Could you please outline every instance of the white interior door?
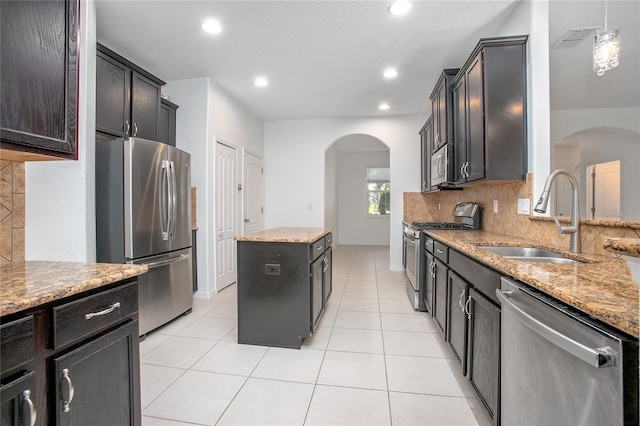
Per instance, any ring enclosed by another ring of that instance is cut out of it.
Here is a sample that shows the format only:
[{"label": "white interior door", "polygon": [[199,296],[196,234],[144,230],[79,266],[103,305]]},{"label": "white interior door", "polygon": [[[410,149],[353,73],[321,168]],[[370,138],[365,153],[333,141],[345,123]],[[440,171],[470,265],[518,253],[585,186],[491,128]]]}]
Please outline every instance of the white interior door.
[{"label": "white interior door", "polygon": [[619,220],[620,216],[620,161],[611,161],[613,162],[602,163],[591,166],[588,169],[591,185],[591,190],[587,192],[588,204],[593,217],[602,218],[606,218],[612,220]]},{"label": "white interior door", "polygon": [[263,160],[255,155],[245,151],[244,153],[243,188],[243,234],[260,231],[262,229],[263,207]]},{"label": "white interior door", "polygon": [[237,211],[237,200],[236,149],[217,141],[216,146],[216,182],[215,186],[216,208],[215,218],[216,226],[216,280],[215,285],[217,292],[235,282],[237,277],[236,264],[236,248],[234,239],[236,235]]}]

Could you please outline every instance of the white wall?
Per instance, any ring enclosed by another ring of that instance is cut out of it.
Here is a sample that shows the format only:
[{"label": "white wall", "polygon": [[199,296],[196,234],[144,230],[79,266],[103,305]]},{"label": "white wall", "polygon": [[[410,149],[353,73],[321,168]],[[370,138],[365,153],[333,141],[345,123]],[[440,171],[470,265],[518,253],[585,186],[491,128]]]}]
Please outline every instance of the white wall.
[{"label": "white wall", "polygon": [[[206,298],[217,292],[215,285],[216,246],[215,241],[215,148],[216,138],[221,139],[237,148],[238,182],[242,182],[242,150],[245,149],[258,156],[263,157],[263,122],[228,94],[215,85],[209,78],[198,78],[194,79],[169,81],[162,89],[179,107],[177,114],[176,146],[192,154],[192,185],[198,188],[197,210],[198,290],[195,296]],[[238,218],[237,229],[240,223]]]},{"label": "white wall", "polygon": [[[325,203],[324,216],[324,226],[331,228],[336,236],[340,233],[338,213],[338,187],[339,183],[338,178],[338,151],[334,148],[330,148],[325,153],[325,170],[324,199]],[[338,238],[334,238],[333,245],[335,249],[340,243]]]},{"label": "white wall", "polygon": [[390,220],[389,216],[370,216],[367,212],[368,205],[367,192],[367,179],[366,168],[371,167],[389,167],[389,151],[363,151],[359,152],[338,152],[338,213],[340,228],[337,237],[339,244],[352,245],[390,245],[390,234],[389,230]]},{"label": "white wall", "polygon": [[496,36],[525,34],[529,35],[527,46],[527,124],[528,156],[528,170],[534,174],[533,189],[534,198],[542,192],[546,178],[550,171],[550,107],[549,56],[549,0],[527,0],[520,3],[497,32]]},{"label": "white wall", "polygon": [[94,174],[95,156],[95,86],[96,28],[95,5],[93,0],[82,1],[80,9],[80,48],[78,53],[79,63],[78,148],[78,161],[29,162],[25,163],[26,192],[25,233],[25,260],[42,260],[92,262],[96,259],[95,238],[95,178]]},{"label": "white wall", "polygon": [[630,130],[640,134],[640,107],[629,107],[627,108],[580,109],[578,110],[551,110],[551,140],[553,144],[573,134],[586,129],[602,127],[615,127]]},{"label": "white wall", "polygon": [[[265,122],[265,227],[292,226],[325,226],[324,217],[325,152],[332,143],[343,136],[355,134],[370,135],[381,140],[390,148],[391,183],[390,250],[390,269],[402,271],[401,252],[402,192],[420,192],[420,150],[418,132],[427,117],[423,115],[404,116],[376,117],[341,119],[320,119],[269,121]],[[306,209],[311,203],[311,210]]]}]

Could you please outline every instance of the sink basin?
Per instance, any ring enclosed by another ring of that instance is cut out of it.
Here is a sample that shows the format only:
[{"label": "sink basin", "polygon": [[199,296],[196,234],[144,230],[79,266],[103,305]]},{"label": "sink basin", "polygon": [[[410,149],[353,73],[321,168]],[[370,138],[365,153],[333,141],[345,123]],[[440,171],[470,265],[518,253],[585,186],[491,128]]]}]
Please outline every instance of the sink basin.
[{"label": "sink basin", "polygon": [[498,246],[478,246],[480,248],[509,259],[521,261],[545,263],[570,264],[583,263],[583,262],[565,257],[560,253],[549,250],[533,247]]},{"label": "sink basin", "polygon": [[478,246],[480,248],[505,257],[523,257],[527,258],[532,257],[541,258],[562,258],[562,254],[552,251],[544,249],[533,247],[495,246]]}]

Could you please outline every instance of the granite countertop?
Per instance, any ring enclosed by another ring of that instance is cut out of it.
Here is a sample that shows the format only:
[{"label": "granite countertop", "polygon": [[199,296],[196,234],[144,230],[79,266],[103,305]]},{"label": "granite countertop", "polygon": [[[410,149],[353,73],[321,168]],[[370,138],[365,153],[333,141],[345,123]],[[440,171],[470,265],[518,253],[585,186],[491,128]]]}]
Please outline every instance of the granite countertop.
[{"label": "granite countertop", "polygon": [[145,265],[91,263],[37,261],[26,261],[7,264],[0,266],[0,316],[4,316],[96,288],[143,274],[149,269]]},{"label": "granite countertop", "polygon": [[603,247],[611,249],[615,252],[621,254],[640,258],[640,238],[610,238],[604,242]]},{"label": "granite countertop", "polygon": [[[624,260],[609,256],[594,254],[575,254],[555,248],[534,243],[529,240],[495,234],[484,231],[442,231],[430,230],[425,232],[434,238],[498,271],[507,277],[511,277],[538,289],[599,320],[633,336],[639,337],[639,287],[632,281],[631,272]],[[550,249],[560,252],[567,257],[589,263],[568,264],[543,263],[520,261],[505,258],[478,247],[482,245],[510,246],[530,246]]]},{"label": "granite countertop", "polygon": [[279,227],[247,234],[235,237],[234,239],[238,241],[267,242],[280,242],[303,243],[311,243],[316,241],[331,232],[331,228],[309,227]]}]

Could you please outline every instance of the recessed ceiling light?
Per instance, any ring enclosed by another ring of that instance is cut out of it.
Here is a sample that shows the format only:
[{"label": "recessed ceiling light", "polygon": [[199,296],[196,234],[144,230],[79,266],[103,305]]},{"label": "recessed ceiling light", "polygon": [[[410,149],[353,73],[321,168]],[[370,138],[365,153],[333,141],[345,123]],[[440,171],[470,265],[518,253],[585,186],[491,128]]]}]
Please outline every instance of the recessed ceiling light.
[{"label": "recessed ceiling light", "polygon": [[412,7],[412,5],[409,1],[405,0],[396,0],[389,6],[388,11],[393,15],[403,15],[409,12]]},{"label": "recessed ceiling light", "polygon": [[213,19],[209,19],[205,21],[204,21],[201,26],[203,30],[207,32],[212,34],[216,34],[220,33],[222,29],[219,22]]},{"label": "recessed ceiling light", "polygon": [[254,84],[259,87],[264,87],[268,85],[268,80],[264,77],[258,77],[254,80]]},{"label": "recessed ceiling light", "polygon": [[380,104],[378,108],[381,110],[386,110],[390,109],[390,105],[387,103],[384,103]]},{"label": "recessed ceiling light", "polygon": [[398,71],[397,70],[393,68],[388,68],[390,69],[386,69],[383,74],[384,77],[390,79],[397,77],[398,73]]}]

